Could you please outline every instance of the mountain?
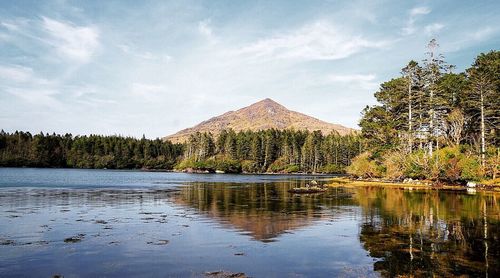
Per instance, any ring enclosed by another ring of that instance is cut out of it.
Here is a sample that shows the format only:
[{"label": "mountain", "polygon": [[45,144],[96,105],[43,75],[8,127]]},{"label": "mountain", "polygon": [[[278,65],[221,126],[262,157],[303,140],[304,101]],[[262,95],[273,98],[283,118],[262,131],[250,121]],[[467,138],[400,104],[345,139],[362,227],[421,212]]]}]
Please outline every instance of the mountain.
[{"label": "mountain", "polygon": [[268,129],[272,128],[282,130],[287,129],[315,131],[320,130],[325,136],[335,130],[342,135],[354,132],[356,130],[337,124],[328,123],[301,113],[289,110],[280,104],[268,98],[243,108],[236,111],[230,111],[218,116],[212,118],[193,127],[185,129],[164,138],[173,142],[185,142],[189,137],[189,135],[198,132],[210,132],[215,135],[219,134],[221,130],[230,128],[236,131],[249,130],[255,131]]}]

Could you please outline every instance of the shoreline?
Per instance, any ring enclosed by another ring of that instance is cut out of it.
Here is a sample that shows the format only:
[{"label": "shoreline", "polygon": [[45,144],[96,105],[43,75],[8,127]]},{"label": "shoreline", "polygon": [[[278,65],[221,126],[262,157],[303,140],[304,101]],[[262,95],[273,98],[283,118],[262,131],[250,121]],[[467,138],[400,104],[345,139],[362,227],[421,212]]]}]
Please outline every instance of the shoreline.
[{"label": "shoreline", "polygon": [[410,190],[438,190],[461,191],[465,191],[471,193],[478,191],[485,192],[491,192],[500,193],[500,186],[494,184],[490,185],[480,184],[474,187],[468,187],[463,185],[457,184],[447,184],[441,183],[437,185],[433,185],[426,181],[415,180],[420,183],[407,183],[392,181],[387,181],[363,179],[363,180],[352,179],[348,177],[331,178],[329,183],[325,185],[331,188],[343,187],[347,188],[366,187],[380,187],[396,189]]},{"label": "shoreline", "polygon": [[231,175],[265,175],[288,176],[308,176],[331,177],[333,176],[338,177],[343,177],[347,176],[346,174],[332,173],[308,173],[304,172],[284,173],[258,172],[254,173],[248,172],[234,173],[214,172],[198,171],[194,171],[190,172],[186,171],[171,169],[157,169],[135,168],[119,168],[121,169],[113,168],[85,168],[63,167],[26,167],[0,166],[0,169],[4,168],[7,169],[46,169],[79,170],[95,170],[118,171],[124,171],[147,172],[155,172],[174,173],[197,174],[203,175],[206,174]]}]

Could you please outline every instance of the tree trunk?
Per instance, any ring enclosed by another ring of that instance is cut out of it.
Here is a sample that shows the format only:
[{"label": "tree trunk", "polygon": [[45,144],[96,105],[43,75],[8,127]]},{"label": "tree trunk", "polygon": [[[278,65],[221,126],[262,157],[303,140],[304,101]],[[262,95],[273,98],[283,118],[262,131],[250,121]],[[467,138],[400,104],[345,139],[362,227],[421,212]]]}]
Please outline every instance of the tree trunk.
[{"label": "tree trunk", "polygon": [[434,93],[432,89],[430,91],[430,103],[431,107],[430,112],[430,116],[429,135],[430,135],[429,142],[429,155],[432,156],[433,154],[433,145],[434,127],[434,112],[433,99],[433,95]]},{"label": "tree trunk", "polygon": [[480,95],[481,123],[481,164],[484,170],[485,164],[485,129],[484,110],[484,98],[483,91],[484,90],[480,89]]},{"label": "tree trunk", "polygon": [[411,89],[412,85],[411,79],[409,80],[408,89],[408,112],[409,110],[408,119],[408,137],[409,151],[411,154],[413,146],[412,136],[413,138],[412,129],[412,93]]}]

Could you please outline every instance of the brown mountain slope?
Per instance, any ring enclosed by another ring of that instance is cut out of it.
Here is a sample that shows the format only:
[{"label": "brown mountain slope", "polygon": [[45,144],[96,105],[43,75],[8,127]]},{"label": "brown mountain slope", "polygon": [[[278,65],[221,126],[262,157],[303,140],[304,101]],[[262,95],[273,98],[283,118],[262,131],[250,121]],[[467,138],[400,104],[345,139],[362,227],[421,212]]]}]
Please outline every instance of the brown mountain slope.
[{"label": "brown mountain slope", "polygon": [[281,130],[287,129],[302,130],[308,130],[310,131],[319,130],[326,135],[336,130],[341,136],[355,131],[354,129],[348,128],[338,124],[331,124],[298,112],[292,111],[272,100],[268,98],[236,111],[230,111],[201,123],[193,127],[185,129],[164,138],[173,142],[182,142],[186,141],[190,134],[198,132],[210,132],[216,136],[224,129],[232,129],[236,131],[249,130],[255,131],[269,129],[273,128]]}]

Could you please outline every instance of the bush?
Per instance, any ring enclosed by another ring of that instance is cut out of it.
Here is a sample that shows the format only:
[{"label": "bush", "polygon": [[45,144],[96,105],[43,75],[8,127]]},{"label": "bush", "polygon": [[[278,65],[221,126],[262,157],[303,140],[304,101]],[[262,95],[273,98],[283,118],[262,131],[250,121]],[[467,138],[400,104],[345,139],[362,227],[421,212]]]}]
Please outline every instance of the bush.
[{"label": "bush", "polygon": [[323,173],[332,174],[338,174],[345,173],[345,167],[338,165],[332,164],[328,164],[324,166],[319,170]]},{"label": "bush", "polygon": [[268,167],[267,172],[277,173],[279,172],[283,172],[288,165],[287,161],[283,158],[278,158]]},{"label": "bush", "polygon": [[399,180],[405,177],[405,172],[407,165],[407,155],[400,151],[393,151],[388,153],[383,156],[383,163],[385,172],[384,177],[395,180]]},{"label": "bush", "polygon": [[464,156],[464,157],[459,163],[460,169],[461,167],[460,179],[466,181],[479,181],[482,177],[482,171],[480,162],[478,159],[471,157]]},{"label": "bush", "polygon": [[242,170],[245,173],[253,173],[260,172],[260,167],[259,169],[258,163],[252,160],[245,160],[241,162]]},{"label": "bush", "polygon": [[242,171],[242,166],[240,162],[235,160],[228,159],[224,159],[216,162],[216,170],[222,171],[226,173],[241,173]]},{"label": "bush", "polygon": [[371,153],[365,152],[359,155],[353,159],[351,164],[347,168],[347,173],[357,177],[370,178],[377,177],[381,177],[381,168],[375,161],[371,159]]},{"label": "bush", "polygon": [[285,173],[296,173],[300,171],[300,169],[299,165],[293,164],[289,164],[284,170]]},{"label": "bush", "polygon": [[405,168],[404,173],[405,177],[408,177],[414,179],[426,179],[429,175],[429,159],[424,151],[420,150],[412,153],[407,156],[405,164]]}]

